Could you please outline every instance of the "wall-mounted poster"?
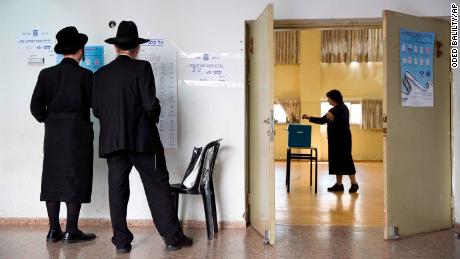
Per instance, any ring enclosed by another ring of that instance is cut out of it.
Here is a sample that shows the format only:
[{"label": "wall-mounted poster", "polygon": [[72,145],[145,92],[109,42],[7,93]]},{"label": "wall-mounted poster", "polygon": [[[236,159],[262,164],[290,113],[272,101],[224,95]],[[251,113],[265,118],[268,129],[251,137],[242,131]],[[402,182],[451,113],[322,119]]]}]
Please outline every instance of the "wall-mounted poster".
[{"label": "wall-mounted poster", "polygon": [[54,46],[55,42],[54,38],[54,34],[46,30],[42,30],[38,29],[33,29],[20,33],[17,42],[17,49],[18,55],[23,56],[25,59],[27,64],[33,66],[49,66],[53,64],[55,55],[54,50]]},{"label": "wall-mounted poster", "polygon": [[161,109],[161,113],[158,125],[158,129],[162,143],[165,148],[177,148],[177,49],[165,40],[163,39],[150,39],[150,41],[141,45],[140,51],[137,58],[141,60],[145,60],[151,63],[155,79],[156,91],[157,97],[160,101]]},{"label": "wall-mounted poster", "polygon": [[238,87],[242,87],[239,69],[244,57],[238,53],[192,53],[181,57],[181,81],[184,85],[191,86],[215,86]]},{"label": "wall-mounted poster", "polygon": [[[81,66],[86,68],[90,70],[94,73],[95,72],[101,67],[104,65],[104,47],[102,46],[85,46],[84,51],[85,60],[82,60],[80,63]],[[59,54],[56,57],[56,64],[60,63],[63,58],[63,55]]]},{"label": "wall-mounted poster", "polygon": [[435,34],[430,32],[417,32],[401,29],[400,32],[400,49],[401,77],[400,87],[402,100],[402,106],[409,107],[433,107],[434,105],[433,63],[433,54]]}]

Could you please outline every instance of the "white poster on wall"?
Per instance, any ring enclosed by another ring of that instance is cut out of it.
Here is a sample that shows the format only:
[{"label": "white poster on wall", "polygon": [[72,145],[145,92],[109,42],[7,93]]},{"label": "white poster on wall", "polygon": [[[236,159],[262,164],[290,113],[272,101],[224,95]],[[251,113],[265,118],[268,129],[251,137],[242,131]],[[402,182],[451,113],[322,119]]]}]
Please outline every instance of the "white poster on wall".
[{"label": "white poster on wall", "polygon": [[163,39],[151,39],[148,43],[142,44],[139,52],[138,59],[149,61],[151,64],[155,78],[156,92],[157,97],[160,101],[161,109],[161,113],[158,125],[157,125],[162,142],[165,148],[177,148],[177,49],[173,46]]},{"label": "white poster on wall", "polygon": [[187,55],[182,55],[180,62],[180,68],[181,81],[184,85],[193,86],[214,86],[237,87],[242,87],[242,83],[239,77],[240,72],[239,69],[243,59],[242,54],[236,53],[194,53]]},{"label": "white poster on wall", "polygon": [[41,66],[47,66],[54,65],[55,61],[54,44],[55,46],[54,34],[49,31],[37,29],[32,29],[28,31],[21,32],[17,40],[17,55],[23,58],[25,63],[32,66],[36,65]]}]

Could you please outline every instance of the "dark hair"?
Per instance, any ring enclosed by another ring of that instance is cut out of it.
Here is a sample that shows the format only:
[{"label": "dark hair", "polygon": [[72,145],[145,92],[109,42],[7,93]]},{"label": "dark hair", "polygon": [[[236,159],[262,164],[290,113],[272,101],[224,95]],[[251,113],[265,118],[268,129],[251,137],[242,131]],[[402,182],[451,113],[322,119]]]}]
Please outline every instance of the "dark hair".
[{"label": "dark hair", "polygon": [[342,95],[340,91],[333,89],[335,90],[331,90],[325,95],[328,97],[332,100],[338,104],[344,104]]}]

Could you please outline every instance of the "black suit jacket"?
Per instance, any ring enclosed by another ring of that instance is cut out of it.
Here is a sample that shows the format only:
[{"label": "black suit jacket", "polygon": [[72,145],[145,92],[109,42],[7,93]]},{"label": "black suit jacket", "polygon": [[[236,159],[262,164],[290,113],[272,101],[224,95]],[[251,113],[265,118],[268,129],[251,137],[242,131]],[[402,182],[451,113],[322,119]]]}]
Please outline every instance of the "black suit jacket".
[{"label": "black suit jacket", "polygon": [[120,55],[115,60],[98,70],[94,75],[92,101],[93,114],[100,120],[99,157],[108,157],[111,153],[122,150],[146,153],[154,153],[163,147],[160,140],[158,130],[156,126],[160,112],[159,102],[156,96],[155,82],[153,72],[150,63],[146,61],[133,59],[124,55]]},{"label": "black suit jacket", "polygon": [[[30,105],[30,109],[33,116],[40,122],[44,122],[50,113],[57,114],[81,114],[81,119],[89,121],[90,113],[91,89],[93,75],[91,71],[80,66],[74,59],[68,58],[64,58],[58,65],[43,69],[40,73],[33,94]],[[59,91],[59,98],[56,97]]]}]

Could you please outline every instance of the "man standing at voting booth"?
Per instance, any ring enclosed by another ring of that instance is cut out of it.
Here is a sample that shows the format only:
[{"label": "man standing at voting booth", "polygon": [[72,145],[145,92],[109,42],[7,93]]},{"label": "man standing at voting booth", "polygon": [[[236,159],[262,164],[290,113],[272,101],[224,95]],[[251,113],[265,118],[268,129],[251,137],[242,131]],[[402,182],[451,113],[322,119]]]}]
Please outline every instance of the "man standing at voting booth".
[{"label": "man standing at voting booth", "polygon": [[[39,75],[31,100],[30,107],[31,112],[37,121],[45,124],[43,165],[40,200],[46,202],[50,228],[46,240],[53,243],[62,240],[66,243],[71,243],[94,240],[96,236],[91,233],[85,233],[78,229],[78,221],[82,203],[87,203],[91,201],[93,170],[93,131],[90,113],[91,88],[93,75],[91,71],[79,66],[79,62],[84,58],[84,47],[88,40],[87,36],[81,33],[73,26],[62,28],[56,35],[57,43],[54,49],[57,54],[65,56],[59,64],[42,70]],[[65,202],[67,207],[67,221],[65,234],[62,232],[59,220],[60,206],[61,202]]]},{"label": "man standing at voting booth", "polygon": [[92,101],[93,113],[100,121],[99,156],[107,159],[108,169],[110,213],[113,231],[112,243],[116,246],[117,253],[130,253],[133,235],[128,229],[126,219],[129,196],[129,174],[134,165],[141,177],[154,224],[166,243],[166,250],[171,251],[180,249],[193,244],[193,239],[184,235],[175,211],[163,147],[156,124],[158,123],[161,109],[156,94],[155,82],[152,68],[149,62],[136,59],[141,45],[149,40],[139,38],[136,24],[131,21],[122,21],[119,25],[116,37],[107,39],[106,42],[114,45],[118,55],[115,60],[95,72]]}]

